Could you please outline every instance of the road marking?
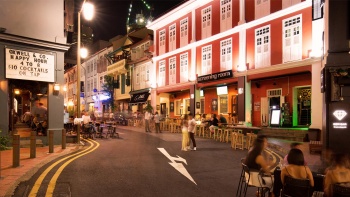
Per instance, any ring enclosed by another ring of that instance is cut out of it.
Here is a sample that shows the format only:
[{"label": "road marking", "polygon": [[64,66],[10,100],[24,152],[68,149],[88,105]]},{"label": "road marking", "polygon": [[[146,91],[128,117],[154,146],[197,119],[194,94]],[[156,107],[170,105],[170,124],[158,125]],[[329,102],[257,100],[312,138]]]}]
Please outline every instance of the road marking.
[{"label": "road marking", "polygon": [[63,158],[58,161],[57,161],[48,167],[38,178],[33,186],[29,195],[29,197],[36,197],[39,189],[44,179],[49,172],[57,165],[61,162],[75,156],[76,155],[78,155],[82,153],[90,150],[93,146],[93,144],[89,144],[91,145],[85,150],[80,152],[78,152],[67,157]]},{"label": "road marking", "polygon": [[158,150],[166,156],[171,162],[168,163],[172,166],[183,175],[190,180],[195,184],[197,185],[193,178],[191,176],[186,169],[182,163],[177,163],[176,161],[182,162],[186,164],[187,166],[187,163],[185,159],[177,155],[176,156],[178,157],[174,157],[170,156],[168,152],[163,148],[158,148]]},{"label": "road marking", "polygon": [[100,145],[99,143],[93,140],[88,139],[88,141],[93,142],[91,143],[96,143],[96,146],[92,149],[88,151],[74,157],[67,161],[59,167],[59,168],[55,173],[51,179],[47,188],[46,195],[44,196],[48,197],[52,197],[56,184],[58,178],[66,166],[73,161],[83,156],[92,152],[97,149]]}]

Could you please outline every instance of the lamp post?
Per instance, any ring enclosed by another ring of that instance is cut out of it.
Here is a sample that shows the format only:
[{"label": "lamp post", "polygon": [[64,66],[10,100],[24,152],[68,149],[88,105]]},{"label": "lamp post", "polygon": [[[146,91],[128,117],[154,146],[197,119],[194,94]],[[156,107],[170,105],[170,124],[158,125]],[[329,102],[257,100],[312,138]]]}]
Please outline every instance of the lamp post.
[{"label": "lamp post", "polygon": [[[81,94],[80,87],[81,89],[80,80],[80,73],[81,61],[80,57],[81,53],[81,29],[80,16],[83,11],[86,20],[91,20],[93,16],[93,5],[89,3],[86,3],[86,0],[84,0],[81,10],[78,13],[78,28],[77,51],[77,115],[78,117],[76,118],[80,118],[81,117],[80,104],[80,92]],[[80,143],[80,124],[78,124],[77,131],[77,142]]]}]

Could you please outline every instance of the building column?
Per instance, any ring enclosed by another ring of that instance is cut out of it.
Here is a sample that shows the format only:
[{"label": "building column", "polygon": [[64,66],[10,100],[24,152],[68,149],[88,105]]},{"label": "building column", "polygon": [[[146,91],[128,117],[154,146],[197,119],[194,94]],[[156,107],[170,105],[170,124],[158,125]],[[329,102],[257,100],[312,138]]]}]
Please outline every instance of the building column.
[{"label": "building column", "polygon": [[312,108],[311,115],[311,123],[310,128],[322,129],[322,121],[323,103],[323,99],[319,98],[323,98],[323,94],[321,92],[321,85],[320,81],[321,77],[321,62],[319,62],[317,63],[312,64],[312,76],[311,87],[312,85],[311,92],[311,110]]},{"label": "building column", "polygon": [[240,0],[239,3],[239,10],[240,22],[239,20],[238,25],[240,25],[246,23],[245,18],[245,0]]},{"label": "building column", "polygon": [[151,105],[153,108],[153,112],[156,112],[157,110],[157,105],[160,105],[160,99],[161,98],[157,97],[157,92],[156,88],[152,88],[151,91],[151,96],[150,94],[151,98]]},{"label": "building column", "polygon": [[245,125],[248,126],[252,126],[252,99],[251,86],[251,82],[249,82],[247,81],[247,77],[245,77],[245,92],[244,90],[245,98]]}]

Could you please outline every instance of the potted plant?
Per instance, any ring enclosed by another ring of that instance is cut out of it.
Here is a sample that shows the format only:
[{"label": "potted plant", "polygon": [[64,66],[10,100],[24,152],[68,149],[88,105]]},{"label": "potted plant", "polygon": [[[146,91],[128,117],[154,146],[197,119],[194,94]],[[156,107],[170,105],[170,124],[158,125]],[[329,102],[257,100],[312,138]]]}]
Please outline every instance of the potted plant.
[{"label": "potted plant", "polygon": [[150,103],[151,102],[147,102],[147,104],[145,108],[142,110],[147,111],[150,113],[153,113],[153,108]]}]

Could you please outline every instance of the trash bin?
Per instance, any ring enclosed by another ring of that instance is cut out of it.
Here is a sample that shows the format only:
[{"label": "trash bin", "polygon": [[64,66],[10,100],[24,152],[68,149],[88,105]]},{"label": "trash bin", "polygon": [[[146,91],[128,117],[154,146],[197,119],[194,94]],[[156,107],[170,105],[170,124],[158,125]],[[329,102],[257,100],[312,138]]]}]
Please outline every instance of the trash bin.
[{"label": "trash bin", "polygon": [[320,139],[320,134],[321,130],[319,129],[313,128],[309,128],[308,131],[308,140],[311,141],[319,141]]}]

